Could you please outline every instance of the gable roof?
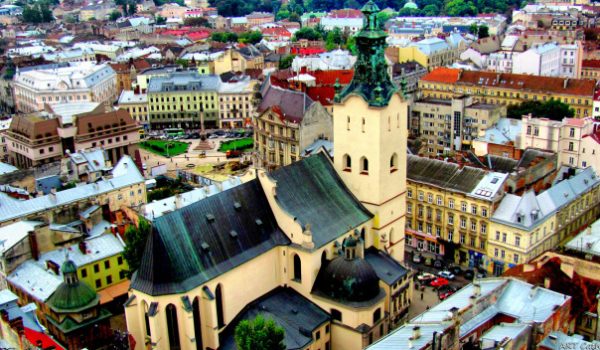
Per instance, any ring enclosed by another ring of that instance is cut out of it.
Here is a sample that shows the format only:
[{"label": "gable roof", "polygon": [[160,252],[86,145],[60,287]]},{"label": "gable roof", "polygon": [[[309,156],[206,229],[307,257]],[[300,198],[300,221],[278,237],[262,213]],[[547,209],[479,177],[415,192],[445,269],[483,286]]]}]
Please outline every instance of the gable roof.
[{"label": "gable roof", "polygon": [[[132,279],[131,287],[150,295],[159,295],[181,293],[196,287],[223,273],[232,269],[268,251],[278,245],[288,244],[289,240],[278,227],[263,191],[258,180],[253,180],[155,219],[152,233],[147,242],[141,266]],[[235,208],[236,202],[240,205],[239,209]]]},{"label": "gable roof", "polygon": [[336,172],[331,163],[322,152],[276,170],[270,174],[277,182],[277,199],[282,208],[295,218],[303,227],[307,224],[311,225],[312,238],[316,248],[321,247],[349,231],[350,228],[354,228],[371,219],[373,215],[353,196]]},{"label": "gable roof", "polygon": [[270,108],[276,110],[282,118],[295,123],[301,122],[305,113],[314,102],[306,93],[289,90],[274,86],[269,83],[263,93],[262,100],[257,110],[261,113]]}]

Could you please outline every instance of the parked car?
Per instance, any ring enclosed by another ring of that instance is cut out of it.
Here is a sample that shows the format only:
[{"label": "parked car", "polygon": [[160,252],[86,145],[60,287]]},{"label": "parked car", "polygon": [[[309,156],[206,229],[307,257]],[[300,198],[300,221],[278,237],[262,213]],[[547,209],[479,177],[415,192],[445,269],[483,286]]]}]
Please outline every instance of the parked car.
[{"label": "parked car", "polygon": [[430,282],[430,286],[434,287],[435,288],[439,288],[445,286],[446,286],[450,283],[449,282],[446,278],[440,277],[439,277]]},{"label": "parked car", "polygon": [[414,254],[412,260],[415,263],[421,263],[422,261],[422,259],[421,255],[417,254]]},{"label": "parked car", "polygon": [[445,286],[447,287],[443,287],[438,290],[438,296],[440,300],[444,300],[456,292],[456,291],[453,287]]},{"label": "parked car", "polygon": [[464,277],[469,280],[473,280],[473,279],[475,275],[474,271],[471,269],[469,269],[464,272]]},{"label": "parked car", "polygon": [[423,284],[427,284],[431,281],[437,278],[436,277],[436,276],[430,273],[424,272],[417,276],[417,280],[421,283]]},{"label": "parked car", "polygon": [[447,270],[443,270],[438,273],[439,276],[445,278],[449,280],[453,280],[455,279],[455,275],[451,273],[451,272]]},{"label": "parked car", "polygon": [[441,260],[438,259],[434,261],[433,266],[434,268],[439,269],[443,268],[444,265],[442,260]]},{"label": "parked car", "polygon": [[462,274],[462,272],[463,272],[461,267],[457,265],[451,266],[448,270],[454,274],[456,276]]},{"label": "parked car", "polygon": [[226,158],[233,158],[240,157],[242,153],[242,151],[238,150],[228,150],[226,153]]}]

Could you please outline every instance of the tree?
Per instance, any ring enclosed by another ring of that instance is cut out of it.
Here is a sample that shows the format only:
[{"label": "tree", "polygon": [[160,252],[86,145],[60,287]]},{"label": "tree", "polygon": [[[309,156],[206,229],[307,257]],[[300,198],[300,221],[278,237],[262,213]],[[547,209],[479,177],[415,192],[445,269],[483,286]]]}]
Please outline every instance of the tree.
[{"label": "tree", "polygon": [[342,31],[338,28],[337,27],[332,30],[328,32],[327,33],[326,38],[326,42],[325,47],[327,51],[331,51],[332,50],[344,43],[344,41],[342,35]]},{"label": "tree", "polygon": [[445,13],[449,16],[455,17],[464,16],[475,16],[478,12],[477,8],[473,4],[472,2],[468,2],[461,0],[451,0],[445,4]]},{"label": "tree", "polygon": [[322,39],[322,35],[314,29],[310,27],[304,27],[296,31],[296,32],[294,36],[295,40],[299,40],[304,39],[311,41],[319,40]]},{"label": "tree", "polygon": [[122,16],[121,12],[117,10],[113,10],[110,14],[109,16],[109,20],[114,22]]},{"label": "tree", "polygon": [[475,23],[472,23],[469,27],[469,33],[475,35],[477,35],[479,30],[478,27],[479,26]]},{"label": "tree", "polygon": [[159,25],[166,23],[166,18],[163,17],[159,15],[155,17],[155,22],[158,26]]},{"label": "tree", "polygon": [[440,12],[439,8],[437,5],[433,4],[430,4],[423,7],[422,12],[423,15],[429,17],[438,16]]},{"label": "tree", "polygon": [[259,43],[262,39],[262,33],[259,31],[252,31],[248,32],[245,32],[238,35],[238,42],[246,44],[255,44]]},{"label": "tree", "polygon": [[128,13],[130,16],[135,14],[137,10],[137,6],[135,2],[130,2],[128,8],[129,8]]},{"label": "tree", "polygon": [[285,333],[283,328],[275,323],[272,319],[265,320],[263,316],[259,315],[253,320],[244,320],[239,323],[235,329],[234,337],[238,350],[284,350],[287,348],[284,342]]},{"label": "tree", "polygon": [[291,54],[289,55],[287,55],[281,58],[279,62],[279,69],[286,69],[290,68],[295,57],[295,55]]},{"label": "tree", "polygon": [[32,23],[36,24],[41,22],[41,15],[39,11],[35,8],[32,6],[26,6],[23,8],[22,15],[23,21],[27,23]]},{"label": "tree", "polygon": [[138,226],[130,225],[126,230],[124,235],[126,244],[124,248],[123,255],[127,262],[129,267],[128,273],[129,277],[138,269],[141,263],[147,239],[151,232],[152,227],[146,219],[140,217]]},{"label": "tree", "polygon": [[184,21],[184,25],[187,26],[207,27],[210,27],[210,24],[207,18],[203,17],[197,17],[193,18],[186,18]]},{"label": "tree", "polygon": [[531,114],[536,117],[544,117],[553,120],[560,121],[566,117],[573,117],[576,112],[566,104],[558,100],[552,99],[544,102],[536,101],[525,101],[518,105],[510,105],[507,109],[507,116],[510,118],[520,119],[524,115]]},{"label": "tree", "polygon": [[484,38],[489,37],[489,27],[485,25],[483,25],[478,28],[478,38],[480,39]]}]

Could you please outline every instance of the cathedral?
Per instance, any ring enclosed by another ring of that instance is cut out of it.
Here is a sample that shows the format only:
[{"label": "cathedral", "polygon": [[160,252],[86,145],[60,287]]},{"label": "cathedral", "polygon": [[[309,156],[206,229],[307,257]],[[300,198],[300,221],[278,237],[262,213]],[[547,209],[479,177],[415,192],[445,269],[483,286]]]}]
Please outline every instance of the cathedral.
[{"label": "cathedral", "polygon": [[159,217],[154,222],[139,270],[134,274],[125,308],[127,325],[136,349],[235,349],[234,332],[240,322],[261,315],[276,322],[285,332],[285,342],[288,349],[334,350],[359,350],[379,339],[404,320],[412,297],[411,275],[403,266],[406,182],[407,104],[391,82],[384,54],[386,36],[377,23],[377,6],[370,1],[362,8],[366,23],[356,37],[358,53],[353,80],[345,89],[337,87],[333,114],[335,159],[322,152],[271,172],[258,171],[255,179]]}]

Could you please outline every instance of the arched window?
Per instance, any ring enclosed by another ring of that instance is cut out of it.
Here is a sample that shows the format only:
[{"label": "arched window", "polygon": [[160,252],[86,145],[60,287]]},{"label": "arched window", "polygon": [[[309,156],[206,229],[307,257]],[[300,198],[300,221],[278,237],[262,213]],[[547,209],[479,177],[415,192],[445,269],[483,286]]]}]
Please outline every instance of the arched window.
[{"label": "arched window", "polygon": [[194,329],[196,348],[198,350],[203,350],[202,341],[201,323],[200,310],[200,305],[199,298],[195,297],[192,304],[194,324]]},{"label": "arched window", "polygon": [[215,293],[215,298],[216,304],[217,318],[218,328],[225,326],[224,319],[223,305],[222,290],[221,286],[220,284],[216,286]]},{"label": "arched window", "polygon": [[360,167],[361,174],[368,174],[369,170],[369,163],[367,158],[363,157],[362,156],[360,163]]},{"label": "arched window", "polygon": [[373,314],[373,323],[374,323],[378,322],[381,318],[381,310],[379,307]]},{"label": "arched window", "polygon": [[294,280],[298,282],[301,282],[302,276],[301,270],[302,270],[300,257],[296,254],[295,253],[293,260],[294,267],[293,265],[294,271]]},{"label": "arched window", "polygon": [[169,304],[166,308],[166,316],[168,332],[170,349],[178,350],[181,348],[180,343],[179,333],[179,329],[177,317],[177,312],[176,308],[173,304]]},{"label": "arched window", "polygon": [[390,173],[395,172],[398,168],[398,157],[396,153],[395,153],[391,156],[390,161]]},{"label": "arched window", "polygon": [[351,157],[347,154],[344,154],[343,159],[343,170],[346,171],[351,171],[352,163]]},{"label": "arched window", "polygon": [[149,309],[148,304],[144,301],[142,301],[142,307],[144,311],[144,315],[145,335],[149,337],[151,337],[151,331],[150,326],[149,315],[148,313]]}]

